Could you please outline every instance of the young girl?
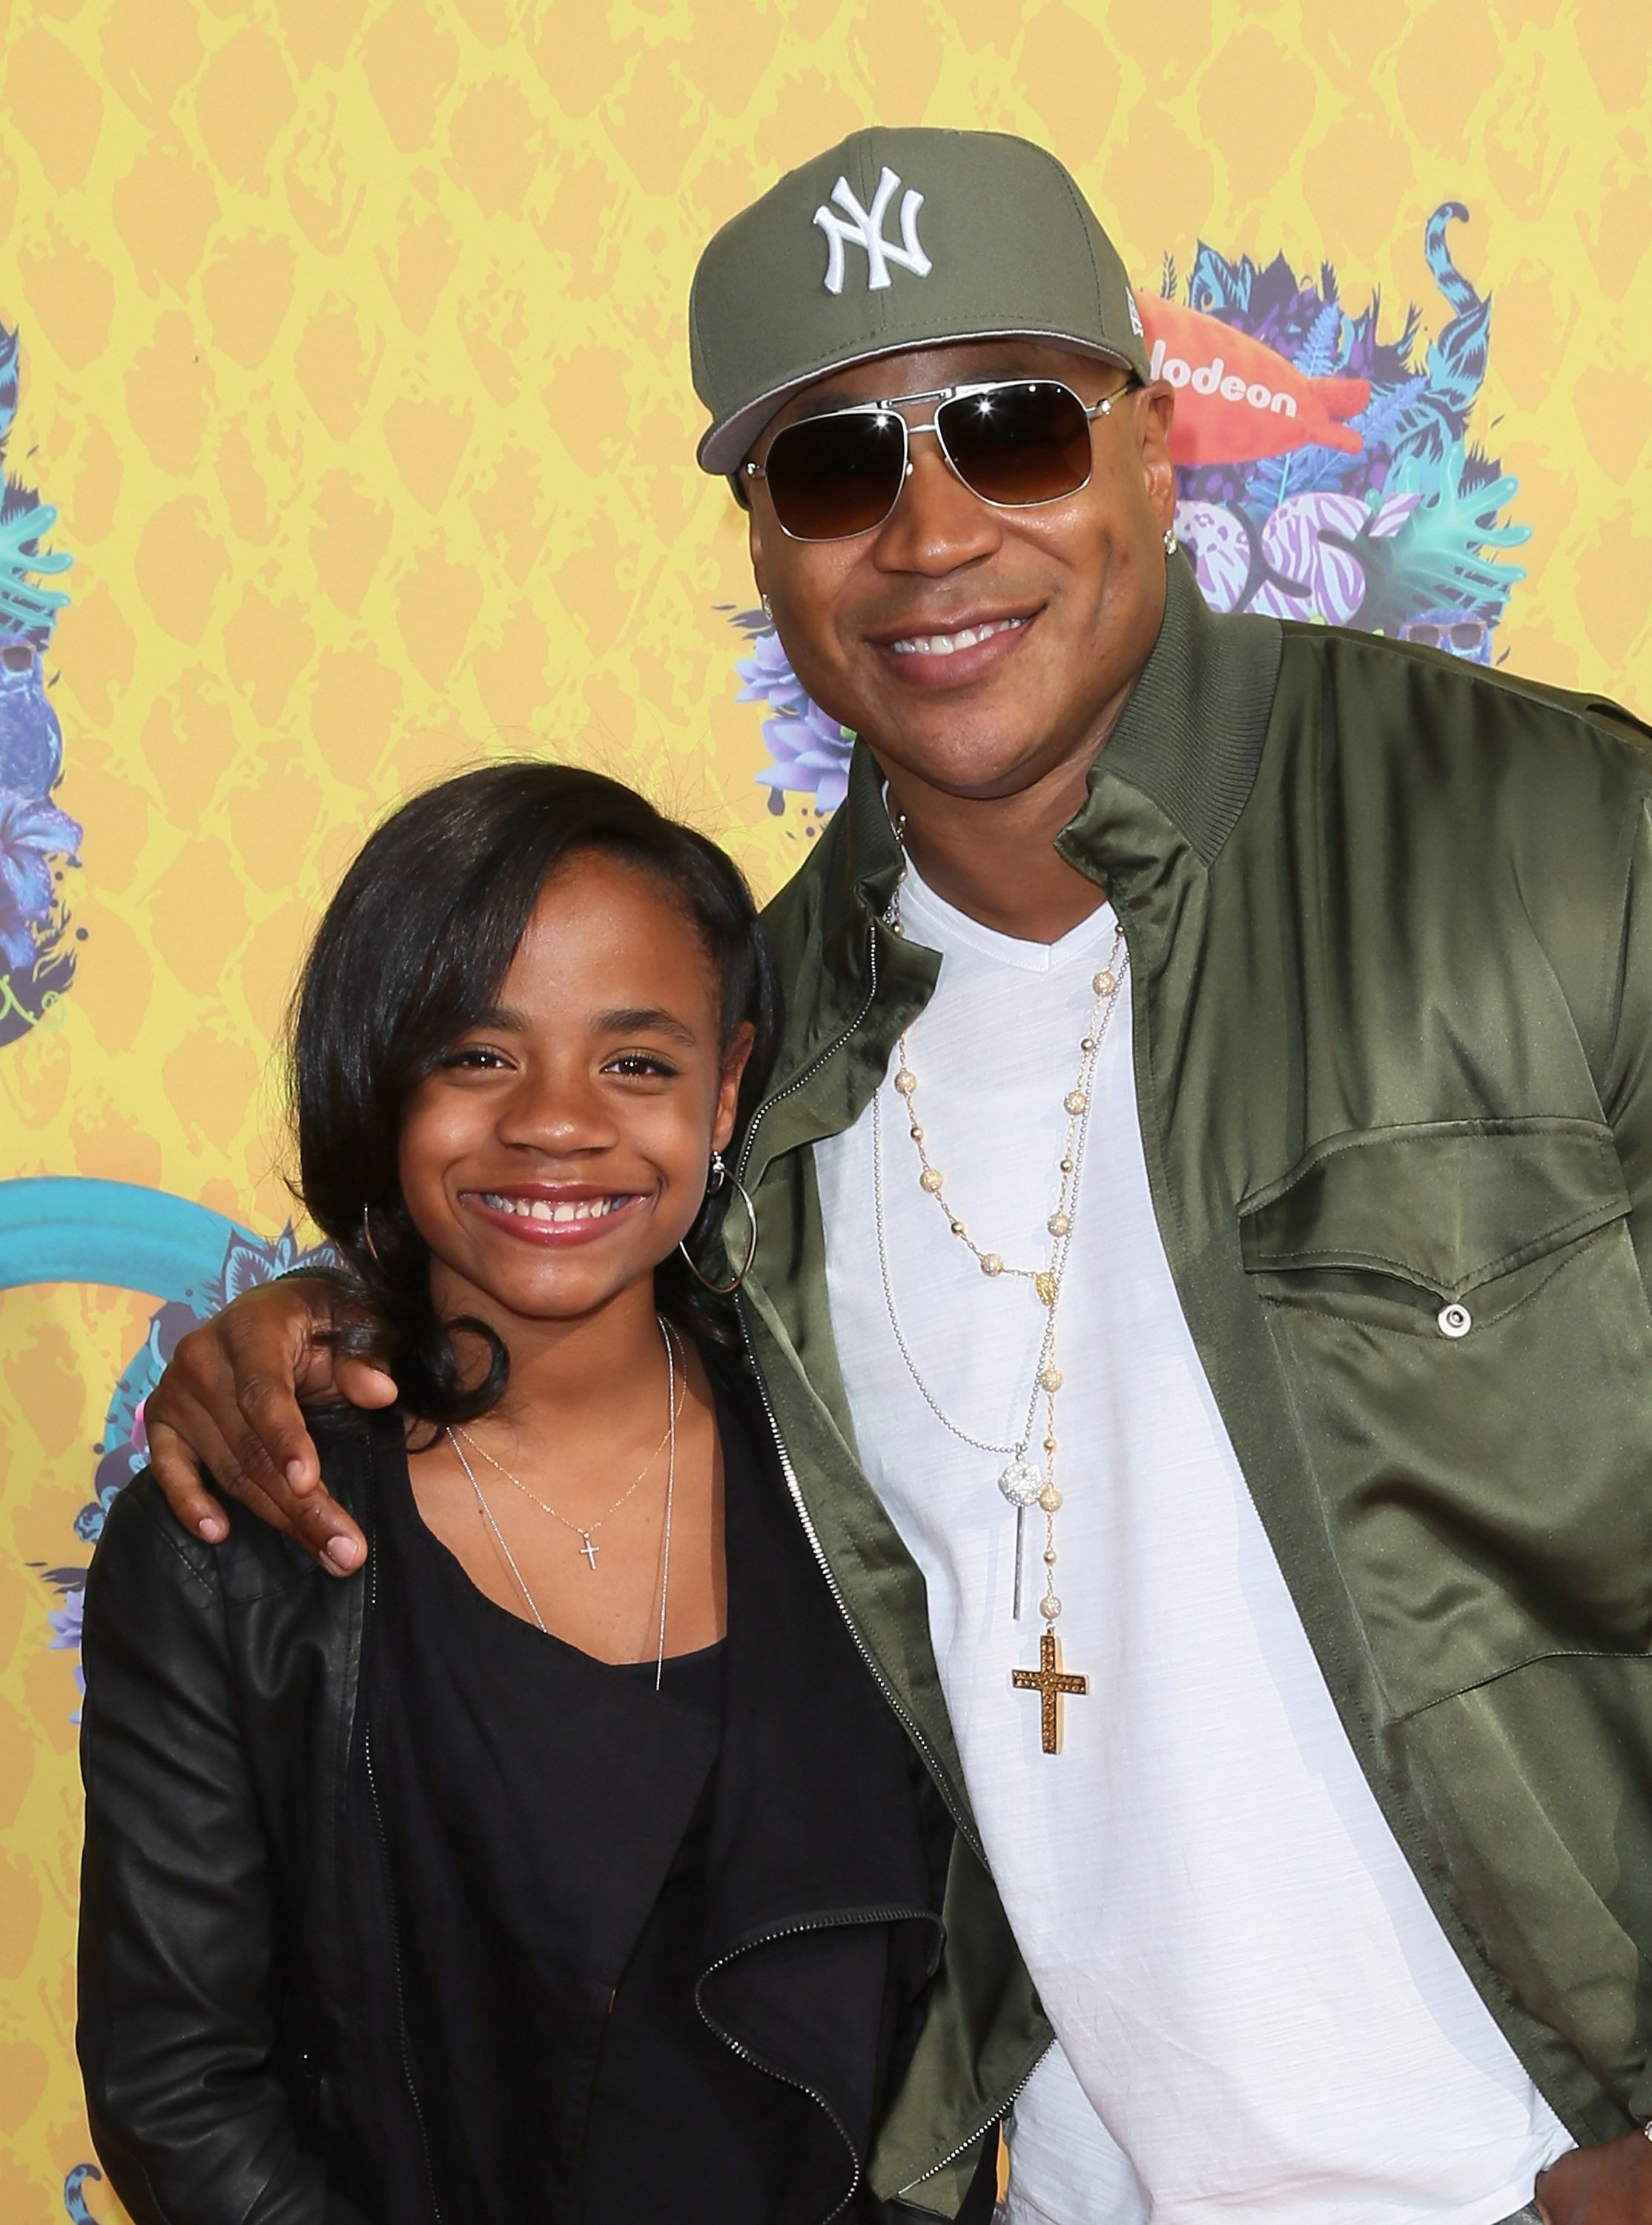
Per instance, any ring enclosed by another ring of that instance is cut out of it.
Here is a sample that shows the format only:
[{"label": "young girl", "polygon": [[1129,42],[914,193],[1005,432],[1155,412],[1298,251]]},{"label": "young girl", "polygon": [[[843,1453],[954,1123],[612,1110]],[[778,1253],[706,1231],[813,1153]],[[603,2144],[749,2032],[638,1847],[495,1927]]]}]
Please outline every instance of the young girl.
[{"label": "young girl", "polygon": [[756,1239],[724,1157],[769,1051],[774,992],[748,893],[725,856],[614,782],[556,766],[507,765],[463,776],[403,806],[368,842],[323,920],[296,1000],[292,1045],[302,1195],[387,1330],[398,1407],[317,1417],[326,1480],[371,1539],[364,1573],[339,1583],[259,1521],[238,1513],[216,1550],[176,1525],[147,1474],[113,1506],[88,1582],[79,2046],[98,2153],[137,2225],[493,2225],[527,2218],[592,2225],[745,2225],[874,2214],[860,2181],[871,2131],[908,2051],[937,1955],[945,1826],[808,1553],[720,1303],[701,1284],[735,1274]]}]

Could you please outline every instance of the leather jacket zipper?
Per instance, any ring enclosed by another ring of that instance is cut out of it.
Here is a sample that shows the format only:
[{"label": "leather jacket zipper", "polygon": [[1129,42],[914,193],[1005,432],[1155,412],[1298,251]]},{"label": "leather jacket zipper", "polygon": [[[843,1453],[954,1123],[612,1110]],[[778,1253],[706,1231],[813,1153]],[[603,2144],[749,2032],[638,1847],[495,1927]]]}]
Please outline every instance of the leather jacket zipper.
[{"label": "leather jacket zipper", "polygon": [[[701,1998],[701,1988],[725,1968],[756,1949],[785,1939],[845,1927],[816,1920],[778,1926],[751,1939],[708,1966],[695,1984],[696,2009],[708,2030],[738,2057],[765,2076],[772,2077],[805,2095],[820,2108],[844,2144],[851,2161],[851,2183],[840,2200],[819,2220],[819,2225],[830,2225],[845,2211],[861,2186],[863,2175],[859,2157],[849,2132],[824,2095],[816,2089],[775,2069],[726,2030],[707,2011]],[[858,1924],[907,1921],[920,1918],[933,1921],[933,1911],[889,1905],[858,1912],[852,1921]]]},{"label": "leather jacket zipper", "polygon": [[[741,1324],[757,1389],[790,1496],[814,1557],[851,1638],[877,1688],[924,1760],[955,1826],[986,1869],[990,1870],[981,1841],[968,1820],[956,1809],[932,1746],[902,1704],[857,1629],[804,1502],[791,1460],[787,1452],[742,1315]],[[1000,2107],[978,2129],[900,2192],[904,2196],[963,2155],[1012,2108],[1048,2050],[1044,2051],[1017,2082]],[[755,2063],[758,2061],[706,2018],[707,2024],[737,2051]],[[768,1939],[788,1936],[783,1930],[751,1944],[766,1944]],[[729,1956],[704,1975],[709,1976],[734,1957]],[[801,1925],[793,1929],[802,1931],[820,1927]],[[851,2199],[856,2189],[852,2186],[845,2200]]]},{"label": "leather jacket zipper", "polygon": [[[377,1832],[389,1927],[399,2064],[417,2126],[421,2164],[434,2225],[443,2225],[443,2214],[437,2196],[427,2126],[414,2071],[407,2025],[401,1941],[388,1839],[371,1752],[370,1723],[363,1724],[363,1757]],[[369,1544],[368,1612],[370,1615],[377,1607],[377,1538],[370,1533]]]}]

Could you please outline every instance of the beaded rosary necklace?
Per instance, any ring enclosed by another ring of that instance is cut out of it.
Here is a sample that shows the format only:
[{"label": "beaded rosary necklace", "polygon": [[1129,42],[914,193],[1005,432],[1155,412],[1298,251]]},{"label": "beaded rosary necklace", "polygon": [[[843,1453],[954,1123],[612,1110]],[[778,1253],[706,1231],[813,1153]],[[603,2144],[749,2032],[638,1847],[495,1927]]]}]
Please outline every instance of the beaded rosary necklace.
[{"label": "beaded rosary necklace", "polygon": [[[873,1098],[874,1206],[883,1296],[893,1336],[911,1379],[938,1421],[965,1444],[1009,1460],[997,1480],[998,1491],[1017,1512],[1014,1612],[1018,1620],[1022,1604],[1024,1522],[1035,1506],[1045,1515],[1044,1588],[1038,1606],[1044,1623],[1039,1668],[1013,1671],[1016,1687],[1041,1694],[1042,1751],[1060,1751],[1060,1697],[1087,1691],[1087,1678],[1063,1671],[1056,1629],[1063,1607],[1056,1586],[1056,1517],[1064,1501],[1056,1480],[1056,1398],[1064,1381],[1056,1359],[1056,1334],[1061,1294],[1076,1216],[1093,1092],[1095,1068],[1130,963],[1121,926],[1116,926],[1109,960],[1092,979],[1094,1001],[1080,1041],[1078,1075],[1062,1101],[1067,1118],[1056,1201],[1045,1223],[1052,1241],[1048,1258],[1042,1266],[1013,1266],[999,1252],[981,1246],[946,1195],[946,1177],[928,1156],[927,1132],[917,1114],[918,1084],[906,1032],[898,1040],[893,1088],[902,1101],[919,1166],[919,1186],[945,1215],[950,1234],[970,1253],[988,1281],[1029,1281],[1046,1314],[1026,1423],[1014,1443],[996,1442],[969,1431],[946,1413],[917,1366],[896,1305],[886,1225],[881,1090]],[[1044,1406],[1043,1466],[1031,1455],[1041,1398]],[[892,931],[902,933],[898,887],[888,916]]]}]

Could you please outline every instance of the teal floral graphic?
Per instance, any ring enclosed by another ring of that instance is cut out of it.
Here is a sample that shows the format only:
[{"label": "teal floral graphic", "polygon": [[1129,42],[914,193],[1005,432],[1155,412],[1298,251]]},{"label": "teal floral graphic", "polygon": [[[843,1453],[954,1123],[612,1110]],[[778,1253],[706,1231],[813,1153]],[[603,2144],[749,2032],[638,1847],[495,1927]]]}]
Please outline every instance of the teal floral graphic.
[{"label": "teal floral graphic", "polygon": [[[161,1297],[141,1347],[115,1385],[98,1442],[92,1496],[73,1518],[73,1538],[83,1550],[95,1545],[112,1500],[148,1461],[144,1405],[183,1334],[246,1290],[307,1265],[338,1263],[328,1246],[305,1247],[289,1226],[274,1239],[264,1239],[193,1201],[139,1186],[71,1177],[40,1177],[0,1183],[0,1290],[42,1282],[79,1281],[135,1290]],[[86,1563],[80,1559],[41,1571],[56,1601],[48,1612],[49,1649],[79,1653]]]},{"label": "teal floral graphic", "polygon": [[[1408,638],[1487,664],[1511,589],[1525,574],[1500,555],[1529,539],[1529,529],[1507,518],[1518,482],[1469,439],[1470,419],[1484,385],[1492,306],[1455,267],[1447,228],[1469,219],[1465,206],[1451,200],[1433,212],[1423,237],[1427,265],[1452,314],[1435,340],[1421,345],[1420,312],[1410,307],[1396,336],[1383,338],[1380,295],[1356,313],[1347,307],[1333,266],[1322,263],[1317,278],[1298,278],[1282,253],[1263,265],[1199,244],[1186,288],[1187,306],[1264,344],[1307,378],[1353,377],[1370,383],[1370,403],[1349,425],[1362,441],[1358,453],[1316,444],[1261,460],[1179,471],[1178,533],[1212,607],[1341,624]],[[1161,292],[1177,299],[1177,269],[1167,257]]]}]

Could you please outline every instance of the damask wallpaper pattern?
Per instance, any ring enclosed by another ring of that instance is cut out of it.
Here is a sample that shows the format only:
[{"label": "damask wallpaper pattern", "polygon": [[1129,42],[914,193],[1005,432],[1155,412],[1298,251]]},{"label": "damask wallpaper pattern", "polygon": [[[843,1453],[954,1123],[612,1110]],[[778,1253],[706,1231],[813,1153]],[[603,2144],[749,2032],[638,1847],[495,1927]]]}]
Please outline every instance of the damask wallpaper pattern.
[{"label": "damask wallpaper pattern", "polygon": [[1211,599],[1432,632],[1459,652],[1652,703],[1652,504],[1641,476],[1652,436],[1649,48],[1639,12],[1614,0],[1167,0],[1127,10],[1074,0],[11,0],[0,35],[0,2218],[116,2217],[92,2163],[72,2056],[78,1586],[104,1500],[142,1457],[142,1396],[180,1327],[217,1298],[294,1256],[270,1044],[306,929],[364,827],[408,785],[482,756],[546,749],[629,774],[730,843],[765,891],[792,869],[836,798],[844,737],[802,698],[758,617],[727,491],[696,473],[683,312],[692,260],[708,231],[782,168],[865,120],[991,125],[1044,139],[1076,170],[1117,238],[1193,406],[1196,341],[1267,382],[1363,379],[1359,445],[1187,462],[1183,531]]}]

